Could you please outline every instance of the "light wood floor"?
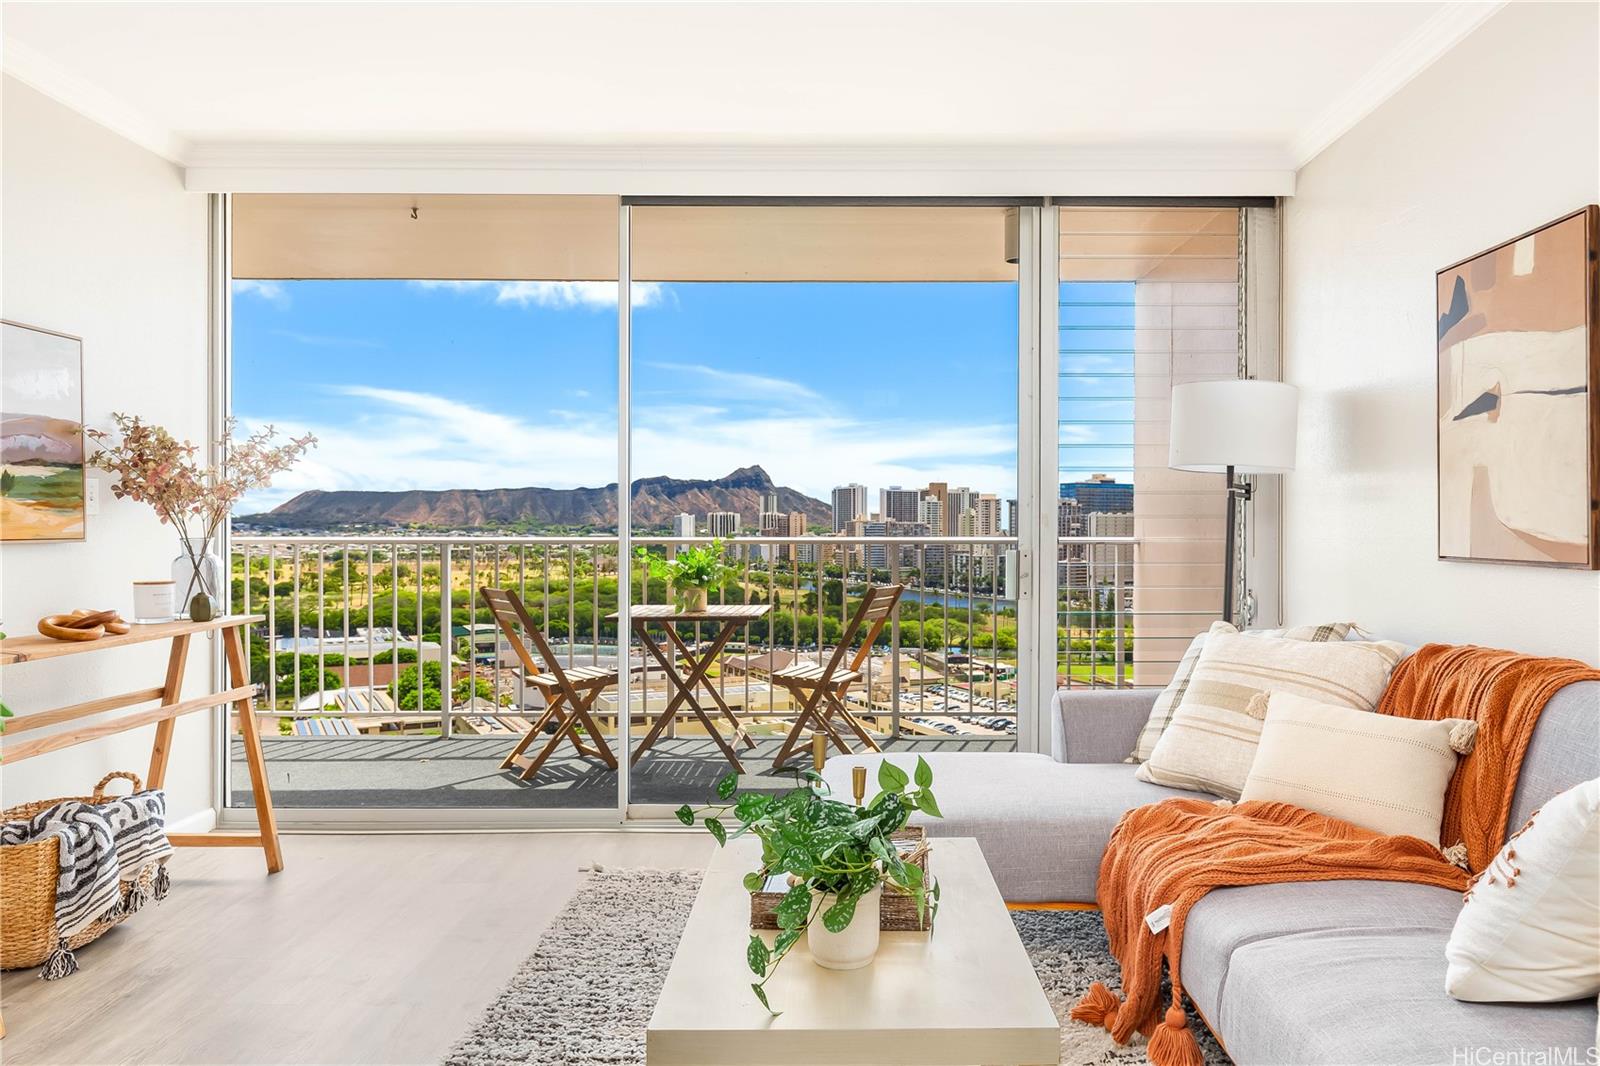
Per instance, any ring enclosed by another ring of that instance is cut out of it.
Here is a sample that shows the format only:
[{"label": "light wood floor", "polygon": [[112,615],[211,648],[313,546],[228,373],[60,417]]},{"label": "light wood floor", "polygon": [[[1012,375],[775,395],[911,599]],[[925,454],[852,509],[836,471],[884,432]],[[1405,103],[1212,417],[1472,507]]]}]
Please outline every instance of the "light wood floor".
[{"label": "light wood floor", "polygon": [[173,861],[173,893],[79,953],[79,973],[47,984],[32,970],[4,974],[0,991],[6,1029],[0,1052],[6,1066],[213,1063],[436,1063],[514,973],[577,885],[580,863],[703,868],[715,845],[701,833],[637,832],[285,837],[286,870],[268,879],[259,852],[248,849],[181,849]]}]

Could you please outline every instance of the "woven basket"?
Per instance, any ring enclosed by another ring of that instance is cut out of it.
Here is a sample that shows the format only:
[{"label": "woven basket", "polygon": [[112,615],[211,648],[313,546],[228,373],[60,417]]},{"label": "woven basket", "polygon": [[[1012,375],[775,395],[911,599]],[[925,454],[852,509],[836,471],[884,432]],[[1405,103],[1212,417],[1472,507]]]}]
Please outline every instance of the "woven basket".
[{"label": "woven basket", "polygon": [[[882,931],[931,931],[932,919],[927,916],[920,923],[914,898],[900,892],[886,889],[881,897],[879,926]],[[784,896],[783,892],[751,892],[750,925],[752,929],[778,929],[776,910]],[[891,839],[900,844],[916,845],[912,855],[906,861],[921,868],[926,876],[929,868],[929,848],[921,846],[926,843],[925,830],[920,826],[907,826],[891,835]]]},{"label": "woven basket", "polygon": [[[54,910],[59,869],[58,840],[53,837],[26,844],[0,847],[0,970],[25,969],[43,965],[58,945]],[[0,811],[0,821],[26,820],[67,799],[99,804],[107,799],[105,786],[119,778],[131,781],[135,792],[144,790],[142,780],[133,772],[117,771],[102,777],[91,796],[66,797],[36,801]],[[135,888],[132,882],[122,882],[123,905],[67,940],[67,948],[74,950],[87,944],[129,917],[128,898]],[[139,885],[147,894],[153,892],[156,863],[140,872]]]}]

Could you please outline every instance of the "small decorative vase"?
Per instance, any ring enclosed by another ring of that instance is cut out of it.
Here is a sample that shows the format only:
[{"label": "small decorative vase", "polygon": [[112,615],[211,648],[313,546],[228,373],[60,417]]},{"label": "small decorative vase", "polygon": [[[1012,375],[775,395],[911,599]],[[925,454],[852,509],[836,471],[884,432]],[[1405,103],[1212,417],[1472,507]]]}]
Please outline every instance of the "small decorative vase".
[{"label": "small decorative vase", "polygon": [[873,961],[880,942],[880,906],[883,887],[879,884],[858,900],[851,922],[841,932],[835,933],[827,929],[820,916],[836,901],[832,894],[824,894],[817,916],[807,927],[807,941],[810,954],[818,966],[834,970],[851,970],[865,967]]},{"label": "small decorative vase", "polygon": [[171,571],[175,590],[174,605],[180,618],[186,617],[194,621],[209,621],[221,613],[221,592],[224,586],[225,573],[222,561],[208,547],[196,562],[184,551],[173,561]]},{"label": "small decorative vase", "polygon": [[687,587],[676,590],[676,594],[679,610],[685,612],[702,612],[707,609],[709,601],[709,590],[702,587]]}]

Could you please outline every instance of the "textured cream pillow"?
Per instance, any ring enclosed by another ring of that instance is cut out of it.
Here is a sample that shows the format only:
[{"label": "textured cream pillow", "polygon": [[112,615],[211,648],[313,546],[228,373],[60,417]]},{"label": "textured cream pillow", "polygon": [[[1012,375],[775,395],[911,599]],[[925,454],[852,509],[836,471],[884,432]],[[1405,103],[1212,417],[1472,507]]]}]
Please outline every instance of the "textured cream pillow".
[{"label": "textured cream pillow", "polygon": [[1388,835],[1411,835],[1438,846],[1445,794],[1460,755],[1470,751],[1477,724],[1463,719],[1415,720],[1325,704],[1281,691],[1271,694],[1253,762],[1242,790],[1241,799],[1283,802],[1340,819]]},{"label": "textured cream pillow", "polygon": [[1252,763],[1266,707],[1266,693],[1282,691],[1363,711],[1374,710],[1392,671],[1406,650],[1394,642],[1319,642],[1212,631],[1203,648],[1177,710],[1146,761],[1135,774],[1141,780],[1177,788],[1204,791],[1237,800]]},{"label": "textured cream pillow", "polygon": [[1481,1002],[1555,1002],[1600,994],[1600,778],[1579,785],[1549,800],[1510,840],[1470,888],[1445,950],[1447,960],[1446,991],[1457,999]]},{"label": "textured cream pillow", "polygon": [[[1135,749],[1127,761],[1142,762],[1148,760],[1157,741],[1170,723],[1173,714],[1181,702],[1196,663],[1209,635],[1213,633],[1239,633],[1232,624],[1219,621],[1212,624],[1209,630],[1194,637],[1176,667],[1172,679],[1157,696],[1147,720],[1138,737]],[[1352,629],[1356,628],[1353,622],[1301,626],[1285,630],[1246,631],[1246,635],[1313,641],[1342,641]]]}]

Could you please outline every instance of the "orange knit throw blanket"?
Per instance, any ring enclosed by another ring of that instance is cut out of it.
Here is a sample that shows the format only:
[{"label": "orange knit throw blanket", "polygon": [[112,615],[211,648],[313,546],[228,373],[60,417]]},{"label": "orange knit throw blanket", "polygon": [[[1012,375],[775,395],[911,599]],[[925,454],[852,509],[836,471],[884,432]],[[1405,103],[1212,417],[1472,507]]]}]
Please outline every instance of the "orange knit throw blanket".
[{"label": "orange knit throw blanket", "polygon": [[1468,865],[1473,872],[1482,870],[1502,847],[1522,760],[1547,701],[1563,687],[1582,681],[1600,680],[1600,670],[1575,660],[1539,657],[1483,647],[1429,644],[1399,663],[1378,706],[1379,713],[1424,720],[1470,716],[1480,724],[1472,752],[1460,761],[1447,792],[1440,841],[1466,844]]},{"label": "orange knit throw blanket", "polygon": [[[1190,909],[1213,888],[1283,882],[1353,879],[1414,882],[1463,891],[1469,874],[1447,860],[1435,844],[1410,836],[1386,836],[1287,804],[1252,801],[1224,807],[1206,799],[1173,799],[1128,811],[1113,832],[1100,868],[1097,892],[1112,953],[1120,961],[1124,1000],[1097,981],[1071,1011],[1072,1019],[1105,1026],[1118,1043],[1126,1043],[1136,1030],[1149,1036],[1147,1055],[1153,1066],[1204,1066],[1183,1010],[1180,968],[1184,925]],[[1480,870],[1499,849],[1523,753],[1546,700],[1565,683],[1600,678],[1600,671],[1569,660],[1541,659],[1481,648],[1429,645],[1397,667],[1379,710],[1414,718],[1473,717],[1480,723],[1477,745],[1459,766],[1448,795],[1443,839],[1465,839],[1471,868]],[[1157,1001],[1164,957],[1172,983],[1171,1005],[1163,1015]],[[1152,934],[1145,918],[1170,903],[1166,929]]]}]

